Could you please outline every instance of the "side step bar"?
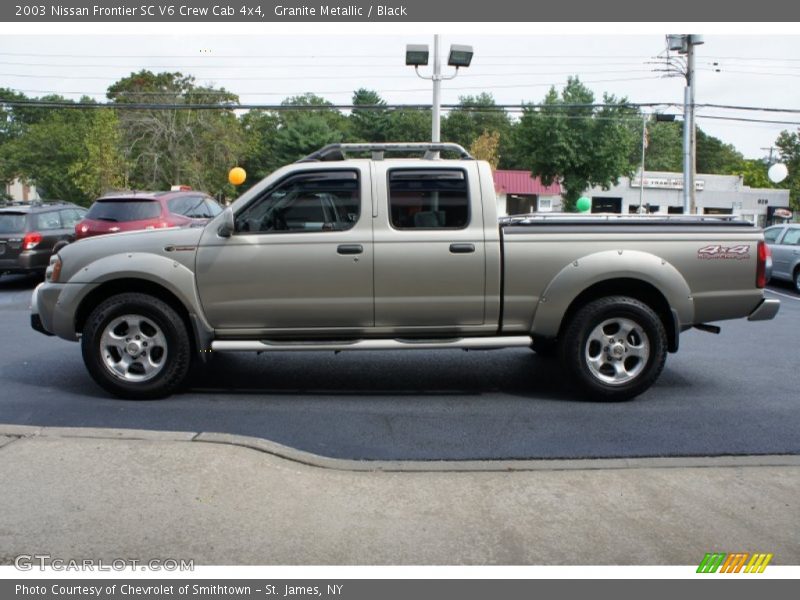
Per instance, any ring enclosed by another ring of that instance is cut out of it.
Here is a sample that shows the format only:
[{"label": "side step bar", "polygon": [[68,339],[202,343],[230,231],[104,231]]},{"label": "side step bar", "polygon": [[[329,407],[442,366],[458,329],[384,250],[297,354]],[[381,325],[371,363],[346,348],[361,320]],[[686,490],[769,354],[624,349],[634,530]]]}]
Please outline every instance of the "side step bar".
[{"label": "side step bar", "polygon": [[409,339],[367,339],[336,341],[322,341],[318,342],[275,340],[218,340],[211,343],[211,350],[218,352],[316,351],[392,350],[421,349],[495,349],[513,347],[530,347],[533,339],[529,336],[498,336],[496,337],[476,337],[421,340]]}]

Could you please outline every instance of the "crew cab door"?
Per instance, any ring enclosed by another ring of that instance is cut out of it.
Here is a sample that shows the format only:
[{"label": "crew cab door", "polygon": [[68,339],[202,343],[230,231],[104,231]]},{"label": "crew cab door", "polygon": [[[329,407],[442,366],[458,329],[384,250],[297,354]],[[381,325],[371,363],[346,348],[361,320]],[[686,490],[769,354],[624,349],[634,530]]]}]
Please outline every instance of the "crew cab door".
[{"label": "crew cab door", "polygon": [[242,204],[235,207],[233,235],[221,238],[213,221],[204,231],[197,257],[196,274],[200,299],[209,323],[217,329],[285,330],[332,328],[344,332],[373,326],[373,255],[371,209],[362,210],[362,203],[369,205],[371,181],[368,167],[363,165],[334,168],[314,164],[300,169],[293,167]]},{"label": "crew cab door", "polygon": [[414,161],[406,164],[374,162],[378,196],[375,232],[375,327],[401,331],[455,332],[485,324],[485,253],[484,226],[476,163],[437,165],[431,161]]}]

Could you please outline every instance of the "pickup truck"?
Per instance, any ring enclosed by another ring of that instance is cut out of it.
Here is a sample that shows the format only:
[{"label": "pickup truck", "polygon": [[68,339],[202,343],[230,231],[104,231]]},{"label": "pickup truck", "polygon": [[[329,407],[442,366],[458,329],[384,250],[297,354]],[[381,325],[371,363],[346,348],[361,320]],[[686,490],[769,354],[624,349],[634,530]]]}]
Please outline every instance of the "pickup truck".
[{"label": "pickup truck", "polygon": [[[678,351],[680,333],[693,326],[716,331],[708,322],[745,317],[752,321],[774,318],[780,303],[762,294],[771,265],[761,229],[728,218],[589,215],[517,216],[498,220],[491,167],[454,144],[335,144],[280,169],[252,187],[204,227],[120,233],[77,241],[53,256],[44,281],[33,293],[31,323],[38,331],[81,343],[83,358],[91,376],[110,393],[124,398],[145,399],[168,396],[186,381],[191,367],[221,352],[345,351],[352,350],[531,348],[540,353],[557,353],[573,383],[590,399],[625,400],[645,391],[660,375],[668,352]],[[384,158],[392,150],[413,158]]]}]

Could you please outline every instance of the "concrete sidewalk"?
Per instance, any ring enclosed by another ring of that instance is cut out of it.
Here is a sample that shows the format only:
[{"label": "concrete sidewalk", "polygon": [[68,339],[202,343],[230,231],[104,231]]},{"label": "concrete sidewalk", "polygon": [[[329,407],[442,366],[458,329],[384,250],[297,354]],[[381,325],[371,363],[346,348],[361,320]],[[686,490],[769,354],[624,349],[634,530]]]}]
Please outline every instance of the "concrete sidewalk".
[{"label": "concrete sidewalk", "polygon": [[64,559],[165,558],[192,559],[199,564],[697,564],[708,551],[774,552],[773,564],[800,564],[800,456],[582,461],[532,461],[456,463],[354,463],[320,458],[259,440],[211,434],[0,426],[0,563],[9,564],[16,555],[42,553]]}]

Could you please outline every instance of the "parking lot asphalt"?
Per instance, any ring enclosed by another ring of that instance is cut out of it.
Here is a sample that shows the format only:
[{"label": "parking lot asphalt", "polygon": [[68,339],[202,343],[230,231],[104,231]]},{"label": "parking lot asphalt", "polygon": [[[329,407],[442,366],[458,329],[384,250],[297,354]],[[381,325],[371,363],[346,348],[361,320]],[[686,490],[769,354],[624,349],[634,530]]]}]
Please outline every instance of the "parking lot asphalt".
[{"label": "parking lot asphalt", "polygon": [[155,402],[120,401],[109,397],[87,376],[78,345],[39,334],[30,329],[27,308],[33,281],[7,275],[0,282],[0,423],[56,426],[223,432],[259,437],[323,456],[371,460],[412,459],[430,460],[629,457],[800,453],[800,371],[797,367],[797,336],[800,329],[800,299],[789,287],[774,287],[784,305],[775,321],[752,323],[742,320],[721,323],[721,336],[691,330],[682,336],[680,353],[669,356],[664,374],[651,390],[634,400],[621,403],[591,403],[574,396],[556,363],[523,349],[482,352],[447,351],[228,355],[216,357],[186,392]]}]

